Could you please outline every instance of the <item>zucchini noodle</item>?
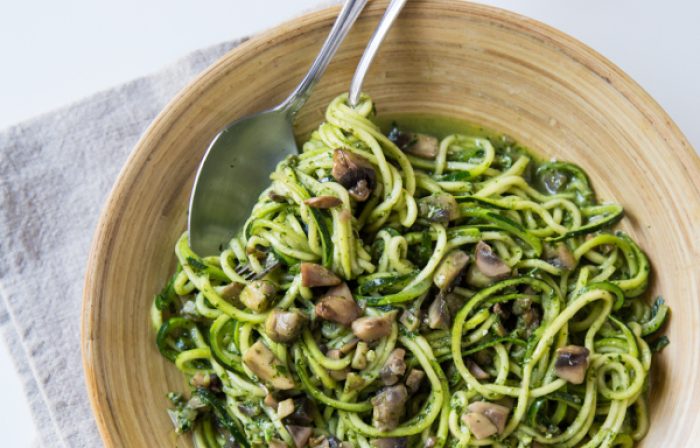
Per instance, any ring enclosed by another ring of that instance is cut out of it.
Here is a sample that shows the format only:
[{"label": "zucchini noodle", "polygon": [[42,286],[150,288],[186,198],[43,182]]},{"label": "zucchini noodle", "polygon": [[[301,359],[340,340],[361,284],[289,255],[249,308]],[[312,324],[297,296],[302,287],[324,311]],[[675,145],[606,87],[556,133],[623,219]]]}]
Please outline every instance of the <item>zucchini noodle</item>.
[{"label": "zucchini noodle", "polygon": [[540,162],[509,138],[467,130],[435,136],[393,125],[388,133],[375,123],[373,102],[365,95],[354,109],[342,94],[329,104],[324,121],[304,144],[301,153],[281,161],[240,233],[216,257],[193,253],[185,233],[176,244],[177,270],[154,301],[150,314],[158,350],[184,374],[190,387],[188,394],[169,393],[173,408],[168,411],[178,433],[190,433],[197,447],[543,447],[596,447],[631,446],[644,437],[650,425],[647,400],[652,354],[669,343],[659,332],[670,314],[662,298],[650,304],[645,298],[650,272],[649,260],[634,240],[612,227],[624,216],[621,205],[598,202],[585,172],[573,163]]}]

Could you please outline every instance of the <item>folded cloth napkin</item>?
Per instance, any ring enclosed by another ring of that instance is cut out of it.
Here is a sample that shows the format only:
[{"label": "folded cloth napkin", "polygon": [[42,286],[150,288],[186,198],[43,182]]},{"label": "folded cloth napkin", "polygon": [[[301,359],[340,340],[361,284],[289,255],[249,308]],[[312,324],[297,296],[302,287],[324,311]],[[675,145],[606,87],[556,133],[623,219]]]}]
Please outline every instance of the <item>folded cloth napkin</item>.
[{"label": "folded cloth napkin", "polygon": [[236,40],[195,52],[162,71],[97,94],[73,105],[0,132],[0,327],[22,378],[43,447],[97,447],[102,445],[89,404],[84,381],[80,348],[80,323],[84,269],[91,238],[102,206],[119,171],[140,136],[162,108],[196,75],[242,40]]}]

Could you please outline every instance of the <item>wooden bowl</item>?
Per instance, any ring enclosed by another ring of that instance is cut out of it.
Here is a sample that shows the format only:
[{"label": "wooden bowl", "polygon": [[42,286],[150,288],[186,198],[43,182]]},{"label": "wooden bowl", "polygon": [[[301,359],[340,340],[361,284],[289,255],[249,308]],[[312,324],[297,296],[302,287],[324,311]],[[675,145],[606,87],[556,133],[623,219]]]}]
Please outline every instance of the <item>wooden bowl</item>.
[{"label": "wooden bowl", "polygon": [[[654,263],[652,294],[664,294],[674,313],[667,332],[672,344],[655,360],[651,398],[651,429],[642,446],[695,446],[700,438],[700,336],[698,330],[700,298],[700,160],[668,115],[622,71],[583,44],[539,22],[498,9],[452,0],[416,0],[409,2],[383,46],[364,86],[381,113],[422,112],[459,117],[509,134],[544,156],[578,162],[590,175],[599,197],[623,203],[628,214],[622,225],[638,241]],[[286,96],[308,68],[338,11],[333,8],[303,16],[250,40],[218,61],[171,102],[149,128],[126,164],[103,211],[90,254],[85,282],[83,324],[83,353],[88,389],[99,428],[106,446],[130,447],[189,446],[188,440],[174,438],[172,426],[166,414],[166,391],[184,389],[183,379],[175,367],[158,354],[148,318],[151,301],[174,267],[173,246],[186,225],[187,204],[195,170],[210,139],[228,122],[276,104]],[[387,2],[370,3],[297,120],[300,135],[316,127],[328,102],[347,88],[356,63]]]}]

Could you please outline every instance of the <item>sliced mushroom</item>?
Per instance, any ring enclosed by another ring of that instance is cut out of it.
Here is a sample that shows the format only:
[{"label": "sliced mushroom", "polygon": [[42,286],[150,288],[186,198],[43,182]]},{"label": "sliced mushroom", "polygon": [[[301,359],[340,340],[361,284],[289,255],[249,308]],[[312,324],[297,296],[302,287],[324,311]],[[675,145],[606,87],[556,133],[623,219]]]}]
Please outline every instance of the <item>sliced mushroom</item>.
[{"label": "sliced mushroom", "polygon": [[404,437],[398,437],[396,438],[389,438],[375,439],[371,442],[371,446],[375,448],[408,448],[408,439]]},{"label": "sliced mushroom", "polygon": [[245,285],[244,283],[232,282],[222,287],[219,293],[224,300],[231,300],[238,299],[242,290],[244,289]]},{"label": "sliced mushroom", "polygon": [[332,287],[327,290],[324,296],[337,296],[349,299],[354,299],[351,291],[346,282],[341,283]]},{"label": "sliced mushroom", "polygon": [[403,151],[420,157],[433,159],[437,156],[439,148],[439,143],[438,139],[432,136],[420,133],[406,132],[401,130],[395,125],[390,131],[387,137]]},{"label": "sliced mushroom", "polygon": [[475,264],[471,264],[468,269],[465,277],[465,281],[468,285],[479,289],[484,288],[490,286],[493,282],[493,280],[482,273]]},{"label": "sliced mushroom", "polygon": [[442,294],[438,294],[429,307],[428,311],[427,320],[428,326],[432,329],[436,329],[449,330],[451,323],[451,317],[448,305]]},{"label": "sliced mushroom", "polygon": [[191,385],[197,388],[209,388],[211,381],[211,375],[200,371],[199,371],[194,374],[190,380]]},{"label": "sliced mushroom", "polygon": [[479,241],[476,246],[476,265],[481,273],[490,278],[500,280],[509,277],[511,274],[511,268],[503,262],[503,261],[492,249],[488,244],[483,241]]},{"label": "sliced mushroom", "polygon": [[394,386],[388,387],[381,390],[372,398],[371,402],[373,406],[373,425],[381,431],[388,431],[396,428],[404,414],[406,404],[408,397],[408,393],[406,387],[402,384]]},{"label": "sliced mushroom", "polygon": [[390,354],[380,372],[380,377],[384,385],[392,385],[396,384],[406,371],[406,363],[404,359],[405,354],[405,350],[400,348],[395,348]]},{"label": "sliced mushroom", "polygon": [[307,321],[307,317],[300,311],[296,309],[285,310],[275,309],[270,312],[265,323],[265,332],[273,341],[285,343],[293,341],[298,337]]},{"label": "sliced mushroom", "polygon": [[581,384],[584,382],[589,362],[588,357],[590,353],[586,347],[570,345],[556,349],[555,372],[557,376],[573,384]]},{"label": "sliced mushroom", "polygon": [[264,405],[270,407],[274,409],[277,409],[279,403],[276,397],[271,393],[267,393],[263,401]]},{"label": "sliced mushroom", "polygon": [[294,412],[295,408],[294,402],[292,398],[287,399],[282,401],[278,403],[277,410],[277,414],[280,419],[283,419],[290,415]]},{"label": "sliced mushroom", "polygon": [[380,316],[362,317],[352,322],[352,328],[353,334],[361,340],[367,342],[371,342],[387,336],[391,333],[392,328],[392,324],[395,318],[396,312],[391,312]]},{"label": "sliced mushroom", "polygon": [[275,389],[286,390],[294,388],[295,384],[286,366],[282,361],[278,359],[270,349],[264,345],[262,341],[258,340],[245,352],[242,359],[244,364],[261,380],[269,384]]},{"label": "sliced mushroom", "polygon": [[339,348],[340,352],[343,354],[347,354],[351,352],[355,349],[359,342],[359,339],[355,338],[354,338]]},{"label": "sliced mushroom", "polygon": [[454,317],[458,311],[462,308],[465,302],[465,297],[461,295],[454,292],[449,293],[445,294],[444,298],[447,304],[451,317]]},{"label": "sliced mushroom", "polygon": [[310,426],[313,422],[311,415],[313,412],[313,402],[304,396],[301,396],[294,398],[294,412],[285,419],[285,423],[301,426]]},{"label": "sliced mushroom", "polygon": [[489,437],[497,433],[498,429],[494,423],[488,418],[482,414],[473,412],[470,412],[463,415],[462,419],[469,428],[470,431],[478,441]]},{"label": "sliced mushroom", "polygon": [[366,355],[369,349],[367,343],[363,342],[358,342],[357,346],[351,362],[351,367],[355,369],[360,370],[364,369],[368,364]]},{"label": "sliced mushroom", "polygon": [[410,394],[415,394],[419,389],[426,375],[424,371],[416,368],[412,368],[409,372],[406,378],[405,383],[407,389]]},{"label": "sliced mushroom", "polygon": [[241,292],[239,298],[240,300],[245,306],[254,311],[259,312],[265,311],[269,306],[278,290],[276,285],[269,281],[265,280],[256,280],[245,286],[245,287]]},{"label": "sliced mushroom", "polygon": [[445,256],[433,275],[433,281],[437,287],[443,290],[448,290],[457,282],[464,271],[469,261],[469,257],[464,251],[458,250],[453,250]]},{"label": "sliced mushroom", "polygon": [[504,431],[510,409],[507,407],[494,403],[483,401],[477,401],[470,404],[467,408],[469,412],[481,414],[488,418],[497,428],[497,433],[500,434]]},{"label": "sliced mushroom", "polygon": [[413,137],[412,142],[405,146],[404,151],[413,155],[424,158],[433,159],[437,156],[439,149],[439,142],[437,138],[429,135],[418,133],[413,133],[412,136]]},{"label": "sliced mushroom", "polygon": [[418,199],[419,216],[432,222],[441,223],[447,223],[455,220],[460,217],[459,208],[458,204],[453,195],[446,193],[440,192]]},{"label": "sliced mushroom", "polygon": [[475,362],[472,359],[468,358],[466,360],[466,365],[469,371],[476,379],[480,380],[484,380],[490,378],[490,375],[485,371]]},{"label": "sliced mushroom", "polygon": [[315,308],[315,314],[322,319],[338,323],[347,326],[357,319],[362,313],[362,311],[354,299],[337,296],[326,296],[316,303]]},{"label": "sliced mushroom", "polygon": [[417,330],[420,326],[420,310],[410,308],[403,311],[401,315],[399,320],[404,327],[408,330],[413,332]]},{"label": "sliced mushroom", "polygon": [[341,283],[341,279],[334,273],[330,270],[318,264],[307,262],[303,262],[300,267],[302,287],[334,286]]},{"label": "sliced mushroom", "polygon": [[327,209],[331,208],[336,207],[342,204],[342,200],[334,196],[326,195],[328,196],[319,196],[313,197],[304,201],[304,205],[305,204],[310,207],[320,209]]},{"label": "sliced mushroom", "polygon": [[[341,381],[346,379],[349,372],[351,368],[347,367],[340,370],[335,370],[329,369],[328,372],[331,377],[336,380]],[[326,355],[329,358],[337,360],[342,358],[343,354],[339,349],[332,349],[327,352]]]},{"label": "sliced mushroom", "polygon": [[352,197],[359,202],[363,202],[367,200],[376,183],[376,173],[372,165],[366,158],[342,149],[336,149],[333,154],[333,160],[332,175],[335,180],[346,188]]},{"label": "sliced mushroom", "polygon": [[284,442],[278,439],[271,439],[268,446],[270,447],[268,448],[288,448],[288,445]]},{"label": "sliced mushroom", "polygon": [[303,448],[307,446],[309,440],[314,430],[310,427],[291,425],[287,425],[286,428],[289,433],[292,437],[294,441],[296,448]]},{"label": "sliced mushroom", "polygon": [[559,242],[553,246],[551,245],[545,245],[543,253],[543,259],[555,267],[566,270],[573,270],[576,265],[576,259],[570,248],[564,242]]}]

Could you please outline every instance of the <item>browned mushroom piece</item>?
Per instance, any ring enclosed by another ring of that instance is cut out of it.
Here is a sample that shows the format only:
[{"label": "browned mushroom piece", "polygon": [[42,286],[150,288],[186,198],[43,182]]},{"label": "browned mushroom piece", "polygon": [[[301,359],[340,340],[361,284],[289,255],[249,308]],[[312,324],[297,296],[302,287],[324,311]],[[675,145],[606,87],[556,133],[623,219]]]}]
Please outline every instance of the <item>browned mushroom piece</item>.
[{"label": "browned mushroom piece", "polygon": [[463,306],[465,303],[465,296],[461,295],[454,292],[449,293],[445,294],[444,298],[447,304],[451,317],[454,317],[457,313]]},{"label": "browned mushroom piece", "polygon": [[441,223],[447,223],[455,220],[460,217],[459,208],[458,204],[453,195],[446,193],[440,192],[418,199],[419,216],[432,222]]},{"label": "browned mushroom piece", "polygon": [[294,340],[298,337],[307,321],[307,317],[300,311],[296,309],[285,310],[279,309],[273,309],[268,316],[265,322],[265,330],[267,335],[276,342],[286,343]]},{"label": "browned mushroom piece", "polygon": [[313,412],[313,402],[304,396],[302,395],[294,398],[294,412],[285,418],[285,423],[300,426],[309,426],[313,424],[313,418],[310,416]]},{"label": "browned mushroom piece", "polygon": [[332,286],[338,285],[341,283],[341,279],[334,273],[330,270],[316,263],[302,262],[300,268],[302,286],[307,287]]},{"label": "browned mushroom piece", "polygon": [[337,296],[325,296],[315,304],[315,313],[319,318],[341,324],[347,326],[357,319],[362,313],[362,311],[354,299]]},{"label": "browned mushroom piece", "polygon": [[194,374],[190,380],[190,384],[195,387],[208,388],[211,383],[211,378],[210,374],[198,371]]},{"label": "browned mushroom piece", "polygon": [[330,448],[330,443],[328,439],[329,438],[324,435],[319,435],[321,436],[311,437],[309,441],[309,447],[312,448]]},{"label": "browned mushroom piece", "polygon": [[428,326],[432,329],[436,329],[449,330],[451,323],[451,314],[447,303],[442,294],[438,294],[428,308],[427,321]]},{"label": "browned mushroom piece", "polygon": [[257,312],[265,311],[271,303],[278,290],[277,286],[272,282],[265,280],[255,280],[244,287],[239,296],[241,303],[250,309]]},{"label": "browned mushroom piece", "polygon": [[406,371],[406,363],[404,359],[405,355],[405,350],[401,348],[395,348],[390,354],[380,372],[380,376],[381,380],[384,385],[392,385],[396,384]]},{"label": "browned mushroom piece", "polygon": [[270,407],[276,410],[279,403],[279,402],[275,396],[271,393],[267,393],[263,401],[264,405]]},{"label": "browned mushroom piece", "polygon": [[292,398],[288,398],[278,403],[277,408],[277,414],[280,419],[283,419],[292,414],[295,410],[295,406],[294,402]]},{"label": "browned mushroom piece", "polygon": [[485,416],[496,426],[498,435],[504,431],[510,410],[508,407],[493,403],[484,401],[477,401],[469,404],[467,408],[470,413],[477,413]]},{"label": "browned mushroom piece", "polygon": [[288,445],[284,442],[278,439],[271,439],[268,445],[269,448],[288,448]]},{"label": "browned mushroom piece", "polygon": [[352,328],[353,334],[361,340],[367,342],[372,342],[387,336],[391,334],[392,324],[396,315],[395,311],[379,316],[363,317],[355,320],[352,324]]},{"label": "browned mushroom piece", "polygon": [[345,355],[354,351],[359,342],[359,338],[354,338],[339,348],[340,352]]},{"label": "browned mushroom piece", "polygon": [[458,250],[453,250],[445,256],[436,270],[433,276],[433,281],[437,287],[443,290],[448,290],[459,280],[465,269],[469,261],[469,257],[464,251]]},{"label": "browned mushroom piece", "polygon": [[466,358],[466,365],[469,371],[476,379],[480,380],[484,380],[490,378],[490,375],[485,371],[475,362],[471,358]]},{"label": "browned mushroom piece", "polygon": [[369,350],[368,346],[366,342],[358,342],[357,346],[351,362],[351,367],[358,370],[362,370],[366,367],[368,363],[367,358],[367,354]]},{"label": "browned mushroom piece", "polygon": [[226,300],[230,301],[239,298],[240,294],[246,285],[244,283],[232,282],[222,287],[219,293],[220,296]]},{"label": "browned mushroom piece", "polygon": [[480,289],[490,286],[494,281],[482,273],[475,264],[471,264],[467,270],[465,278],[465,281],[469,286]]},{"label": "browned mushroom piece", "polygon": [[285,390],[292,389],[295,385],[292,378],[283,362],[277,358],[273,352],[258,339],[245,353],[242,358],[244,364],[261,380],[276,389]]},{"label": "browned mushroom piece", "polygon": [[375,448],[408,448],[408,439],[404,437],[398,437],[396,438],[389,438],[375,439],[371,442],[371,446]]},{"label": "browned mushroom piece", "polygon": [[[328,372],[331,377],[336,380],[341,381],[346,379],[348,374],[350,371],[350,366],[342,369],[338,370],[329,369]],[[343,354],[339,349],[331,349],[326,353],[326,357],[337,360],[342,358]]]},{"label": "browned mushroom piece", "polygon": [[324,296],[337,296],[349,299],[354,299],[351,291],[347,284],[348,283],[343,282],[339,284],[328,289],[324,295]]},{"label": "browned mushroom piece", "polygon": [[557,376],[573,384],[581,384],[584,382],[589,362],[589,351],[586,347],[570,345],[556,349],[555,373]]},{"label": "browned mushroom piece", "polygon": [[419,133],[411,133],[411,141],[402,148],[407,153],[420,157],[430,159],[434,159],[437,155],[439,151],[439,142],[437,138],[430,135]]},{"label": "browned mushroom piece", "polygon": [[511,274],[511,269],[492,249],[488,244],[483,241],[479,241],[476,246],[475,253],[476,265],[480,272],[489,278],[499,280],[509,277]]},{"label": "browned mushroom piece", "polygon": [[312,208],[323,209],[327,209],[331,208],[336,207],[342,204],[342,200],[334,196],[327,195],[325,196],[319,196],[313,197],[304,201],[303,203]]},{"label": "browned mushroom piece", "polygon": [[573,270],[577,263],[574,255],[570,248],[564,242],[559,242],[554,245],[546,244],[543,253],[543,259],[555,267],[566,270]]},{"label": "browned mushroom piece", "polygon": [[314,430],[310,427],[291,425],[287,425],[286,428],[289,433],[294,441],[296,448],[303,448],[307,446],[309,440]]},{"label": "browned mushroom piece", "polygon": [[408,393],[406,387],[402,384],[394,386],[386,387],[382,389],[372,398],[371,402],[373,406],[373,425],[381,431],[388,431],[396,428],[404,414],[406,404],[408,397]]},{"label": "browned mushroom piece", "polygon": [[420,310],[410,308],[403,311],[399,319],[400,323],[409,331],[416,331],[420,326]]},{"label": "browned mushroom piece", "polygon": [[482,414],[473,412],[465,413],[462,418],[466,425],[477,440],[481,440],[497,434],[498,430],[496,426],[492,421]]},{"label": "browned mushroom piece", "polygon": [[414,394],[418,391],[426,375],[424,371],[416,368],[412,368],[409,372],[405,380],[405,384],[409,393]]},{"label": "browned mushroom piece", "polygon": [[365,158],[346,150],[340,149],[336,149],[333,154],[333,160],[332,175],[335,180],[346,188],[351,196],[358,202],[363,202],[367,200],[376,183],[376,173],[371,163]]}]

